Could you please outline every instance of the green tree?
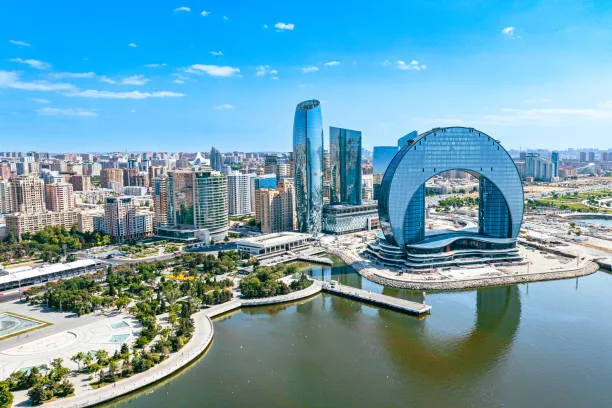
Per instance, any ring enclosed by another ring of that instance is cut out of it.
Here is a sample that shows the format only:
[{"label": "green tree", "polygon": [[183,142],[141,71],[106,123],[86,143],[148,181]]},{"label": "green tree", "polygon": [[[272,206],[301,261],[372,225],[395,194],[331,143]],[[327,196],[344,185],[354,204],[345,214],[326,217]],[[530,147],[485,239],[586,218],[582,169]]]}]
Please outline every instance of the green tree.
[{"label": "green tree", "polygon": [[10,390],[9,383],[6,381],[0,381],[0,408],[9,408],[12,404],[13,400],[13,396]]},{"label": "green tree", "polygon": [[51,398],[51,392],[46,388],[44,384],[40,383],[36,383],[27,393],[27,396],[34,405],[40,405],[45,401]]}]

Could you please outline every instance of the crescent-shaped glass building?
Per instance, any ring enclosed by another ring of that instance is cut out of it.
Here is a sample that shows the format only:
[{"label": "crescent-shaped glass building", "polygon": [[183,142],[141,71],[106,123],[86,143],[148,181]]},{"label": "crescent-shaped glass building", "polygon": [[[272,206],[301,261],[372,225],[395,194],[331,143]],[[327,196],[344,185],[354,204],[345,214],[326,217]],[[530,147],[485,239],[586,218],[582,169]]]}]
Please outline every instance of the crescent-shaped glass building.
[{"label": "crescent-shaped glass building", "polygon": [[[508,153],[496,139],[476,129],[463,127],[434,128],[409,140],[393,158],[382,179],[378,208],[381,225],[383,232],[374,243],[370,243],[367,250],[384,262],[405,265],[411,269],[480,263],[484,260],[520,260],[516,246],[516,241],[522,222],[524,202],[522,184],[517,168]],[[425,231],[425,182],[434,176],[449,170],[464,170],[479,179],[479,201],[478,228],[458,231]]]},{"label": "crescent-shaped glass building", "polygon": [[321,109],[319,100],[306,100],[297,105],[294,119],[293,138],[294,181],[295,185],[297,218],[299,231],[316,235],[321,231],[323,199],[323,130]]}]

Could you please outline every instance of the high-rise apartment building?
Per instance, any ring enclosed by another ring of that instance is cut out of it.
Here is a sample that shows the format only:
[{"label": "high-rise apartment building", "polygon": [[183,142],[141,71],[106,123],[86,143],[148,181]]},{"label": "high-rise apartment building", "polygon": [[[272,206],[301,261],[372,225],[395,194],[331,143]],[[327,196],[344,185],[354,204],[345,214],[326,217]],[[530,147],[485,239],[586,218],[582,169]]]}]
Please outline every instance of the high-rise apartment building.
[{"label": "high-rise apartment building", "polygon": [[162,175],[153,179],[153,204],[154,212],[153,227],[155,231],[161,226],[168,226],[168,211],[167,207],[168,199],[168,178],[166,175]]},{"label": "high-rise apartment building", "polygon": [[362,201],[361,144],[361,132],[342,128],[330,127],[329,139],[330,141],[330,166],[331,170],[330,191],[330,203],[335,204],[341,204],[360,205]]},{"label": "high-rise apartment building", "polygon": [[94,225],[99,225],[103,226],[103,232],[110,235],[114,238],[121,241],[147,236],[153,234],[152,221],[153,217],[151,212],[139,213],[136,212],[136,207],[131,197],[107,197],[105,201],[103,221],[102,223],[94,221]]},{"label": "high-rise apartment building", "polygon": [[48,211],[59,212],[70,211],[75,209],[75,203],[72,184],[68,183],[55,183],[46,185],[46,208]]},{"label": "high-rise apartment building", "polygon": [[260,224],[262,232],[269,233],[287,231],[292,231],[296,229],[296,209],[295,190],[292,183],[288,181],[282,181],[276,189],[260,189],[255,191],[256,201],[256,221]]},{"label": "high-rise apartment building", "polygon": [[168,224],[169,228],[201,230],[208,230],[213,240],[219,240],[227,237],[228,225],[227,188],[226,177],[218,172],[212,171],[183,171],[168,172],[167,210],[168,214]]},{"label": "high-rise apartment building", "polygon": [[245,174],[234,173],[227,176],[227,184],[228,206],[229,216],[236,217],[246,216],[251,214],[251,187],[250,176]]},{"label": "high-rise apartment building", "polygon": [[5,214],[9,213],[14,212],[14,208],[12,200],[11,192],[10,187],[10,182],[6,180],[0,180],[0,214]]},{"label": "high-rise apartment building", "polygon": [[90,176],[86,175],[72,175],[70,178],[70,183],[72,184],[74,191],[87,191],[91,189],[91,180]]},{"label": "high-rise apartment building", "polygon": [[13,211],[23,213],[41,213],[45,211],[46,207],[45,208],[44,190],[45,186],[43,180],[39,178],[31,176],[27,176],[23,177],[13,178],[10,183],[11,198],[13,205]]},{"label": "high-rise apartment building", "polygon": [[320,102],[316,100],[309,100],[297,104],[294,118],[293,137],[293,148],[294,174],[296,201],[298,227],[301,232],[305,232],[315,235],[321,231],[321,221],[323,202],[323,129]]},{"label": "high-rise apartment building", "polygon": [[100,183],[103,188],[108,188],[112,189],[119,188],[124,186],[124,180],[123,169],[115,168],[105,168],[101,170],[100,177]]}]

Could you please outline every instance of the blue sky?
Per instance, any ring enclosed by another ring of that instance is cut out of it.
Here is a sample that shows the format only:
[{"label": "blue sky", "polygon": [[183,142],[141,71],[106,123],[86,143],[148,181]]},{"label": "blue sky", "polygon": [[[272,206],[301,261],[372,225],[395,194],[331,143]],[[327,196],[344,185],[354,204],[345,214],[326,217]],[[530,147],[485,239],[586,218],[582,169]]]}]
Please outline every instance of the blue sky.
[{"label": "blue sky", "polygon": [[397,138],[413,129],[425,131],[433,127],[453,125],[473,126],[499,139],[508,148],[612,147],[612,1],[587,1],[360,1],[175,1],[108,0],[104,2],[4,0],[0,3],[0,150],[71,151],[185,151],[208,150],[212,144],[224,151],[290,150],[294,107],[299,101],[317,97],[322,103],[324,124],[362,130],[364,146],[394,144]]}]

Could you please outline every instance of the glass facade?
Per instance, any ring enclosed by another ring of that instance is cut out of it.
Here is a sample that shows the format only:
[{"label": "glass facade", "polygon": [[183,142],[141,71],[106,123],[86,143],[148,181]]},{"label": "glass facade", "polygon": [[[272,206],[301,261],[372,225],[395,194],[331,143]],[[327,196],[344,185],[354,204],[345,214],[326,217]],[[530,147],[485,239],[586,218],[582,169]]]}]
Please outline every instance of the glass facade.
[{"label": "glass facade", "polygon": [[298,103],[294,119],[293,138],[294,180],[295,184],[298,227],[299,231],[314,234],[318,234],[321,230],[321,220],[323,201],[323,132],[320,102],[316,100],[310,100]]},{"label": "glass facade", "polygon": [[379,199],[380,191],[380,187],[385,172],[392,159],[398,152],[398,148],[394,146],[374,146],[373,151],[373,194],[375,201]]},{"label": "glass facade", "polygon": [[461,170],[466,171],[480,178],[479,238],[516,238],[521,227],[524,206],[522,184],[516,167],[510,156],[497,140],[475,129],[460,127],[448,128],[437,128],[420,135],[410,143],[404,145],[391,162],[383,178],[379,200],[379,215],[382,229],[388,242],[403,248],[408,244],[417,243],[425,238],[424,187],[426,181],[437,174],[450,170]]},{"label": "glass facade", "polygon": [[168,173],[168,200],[167,204],[168,218],[168,225],[177,228],[207,229],[215,240],[224,238],[227,233],[228,225],[227,188],[226,177],[218,172],[210,171],[199,172],[185,171],[174,171]]},{"label": "glass facade", "polygon": [[330,203],[335,204],[344,203],[342,204],[360,205],[362,200],[361,180],[362,176],[361,169],[361,132],[342,128],[330,127],[329,139],[330,141],[330,162],[331,172]]},{"label": "glass facade", "polygon": [[276,189],[277,185],[277,178],[276,174],[266,174],[268,175],[258,176],[255,179],[255,188],[258,189]]}]

